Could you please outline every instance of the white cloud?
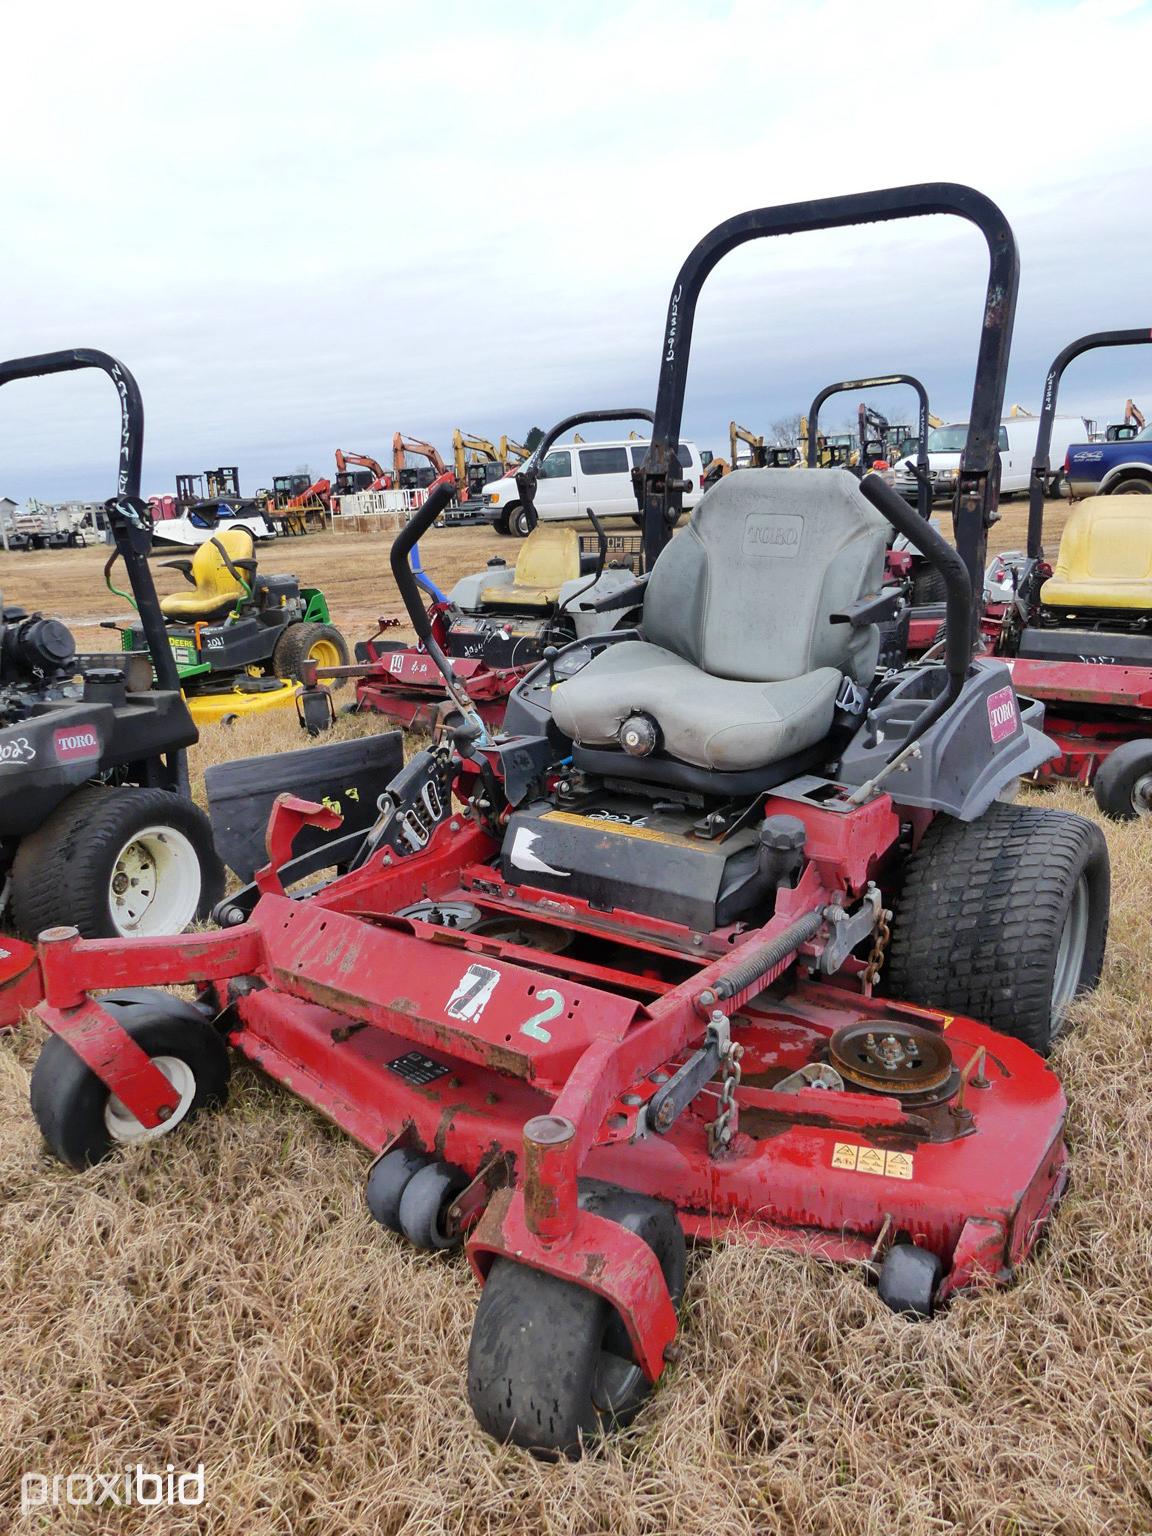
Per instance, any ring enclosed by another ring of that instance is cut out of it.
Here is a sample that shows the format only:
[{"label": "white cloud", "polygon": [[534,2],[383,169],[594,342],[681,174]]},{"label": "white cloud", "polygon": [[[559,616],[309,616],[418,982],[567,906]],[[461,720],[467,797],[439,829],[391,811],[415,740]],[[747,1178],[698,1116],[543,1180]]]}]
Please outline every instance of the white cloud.
[{"label": "white cloud", "polygon": [[[923,179],[968,180],[1001,202],[1021,241],[1023,275],[1010,398],[1035,401],[1050,355],[1081,331],[1139,324],[1149,234],[1148,109],[1139,89],[1118,89],[1108,58],[1145,56],[1152,41],[1149,6],[978,0],[931,8],[915,1],[795,3],[384,6],[363,0],[174,7],[121,3],[5,8],[0,35],[5,58],[6,154],[0,176],[6,220],[0,251],[8,355],[73,344],[102,346],[124,358],[141,379],[148,416],[146,489],[168,487],[175,471],[237,461],[248,489],[303,461],[327,469],[335,446],[380,453],[395,428],[445,443],[452,427],[515,435],[581,406],[652,400],[667,290],[683,255],[714,222],[745,207]],[[756,244],[721,264],[701,303],[685,424],[699,441],[719,447],[730,415],[756,426],[803,404],[828,379],[897,368],[922,375],[943,415],[965,409],[979,310],[980,240],[941,220]],[[114,401],[100,380],[67,379],[9,388],[0,408],[0,493],[106,492],[112,474]],[[1152,357],[1117,354],[1068,375],[1067,403],[1105,417],[1127,393],[1152,395]]]}]

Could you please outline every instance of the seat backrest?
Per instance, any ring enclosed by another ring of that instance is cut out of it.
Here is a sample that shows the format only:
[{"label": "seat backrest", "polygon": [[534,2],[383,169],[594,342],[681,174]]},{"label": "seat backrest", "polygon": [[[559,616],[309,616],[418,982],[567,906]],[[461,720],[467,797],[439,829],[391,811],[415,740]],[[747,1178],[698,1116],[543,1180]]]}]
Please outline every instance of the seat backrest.
[{"label": "seat backrest", "polygon": [[690,525],[663,550],[653,569],[644,602],[643,629],[648,640],[685,658],[712,676],[751,681],[780,681],[828,666],[837,667],[862,684],[871,679],[880,643],[876,627],[830,623],[830,615],[881,589],[889,524],[862,495],[857,479],[845,470],[764,469],[740,469],[710,489],[694,511]]},{"label": "seat backrest", "polygon": [[547,608],[556,602],[564,582],[578,578],[581,573],[579,538],[576,529],[570,526],[538,525],[523,543],[518,556],[512,585],[495,585],[481,592],[481,601],[497,606],[501,604]]},{"label": "seat backrest", "polygon": [[220,601],[241,595],[243,588],[228,569],[216,541],[223,546],[232,562],[253,559],[254,541],[252,534],[246,528],[234,528],[217,532],[198,547],[192,561],[192,575],[197,594]]},{"label": "seat backrest", "polygon": [[564,582],[580,576],[580,558],[579,539],[576,529],[570,526],[552,526],[540,524],[526,539],[518,555],[515,573],[516,587],[529,588],[558,589]]},{"label": "seat backrest", "polygon": [[1152,500],[1139,495],[1110,495],[1090,497],[1074,506],[1063,531],[1053,577],[1040,589],[1042,603],[1122,608],[1152,608]]}]

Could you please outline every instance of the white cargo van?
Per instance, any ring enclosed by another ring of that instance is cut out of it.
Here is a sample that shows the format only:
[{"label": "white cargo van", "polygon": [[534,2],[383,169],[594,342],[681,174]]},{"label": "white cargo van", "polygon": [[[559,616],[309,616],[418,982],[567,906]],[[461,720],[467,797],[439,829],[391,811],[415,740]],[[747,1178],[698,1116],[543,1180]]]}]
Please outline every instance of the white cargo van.
[{"label": "white cargo van", "polygon": [[[599,519],[630,515],[640,523],[631,471],[643,463],[648,451],[648,440],[633,439],[616,442],[554,444],[539,467],[535,504],[540,521],[582,518],[589,507]],[[514,474],[488,484],[484,489],[485,515],[498,531],[524,537],[530,531]],[[695,445],[683,442],[676,453],[687,485],[682,498],[683,510],[690,511],[700,499],[703,468]]]},{"label": "white cargo van", "polygon": [[[1039,425],[1039,417],[1015,416],[1001,419],[998,442],[1001,468],[1000,493],[1004,496],[1027,492]],[[934,497],[951,497],[955,489],[961,454],[967,435],[967,423],[957,423],[931,429],[927,445]],[[1087,426],[1083,417],[1059,416],[1054,417],[1050,461],[1053,468],[1048,494],[1057,494],[1066,452],[1070,444],[1086,441]],[[897,462],[895,488],[910,501],[916,501],[916,481],[913,472],[914,455]]]}]

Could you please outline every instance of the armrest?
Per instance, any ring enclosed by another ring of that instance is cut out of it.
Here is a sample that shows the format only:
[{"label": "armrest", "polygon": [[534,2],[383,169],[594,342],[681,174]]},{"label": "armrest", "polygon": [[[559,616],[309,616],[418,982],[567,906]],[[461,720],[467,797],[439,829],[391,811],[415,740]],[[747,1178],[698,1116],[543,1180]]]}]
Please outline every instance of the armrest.
[{"label": "armrest", "polygon": [[630,608],[643,601],[649,576],[644,575],[626,587],[618,589],[613,593],[597,600],[587,606],[593,611],[599,613]]},{"label": "armrest", "polygon": [[176,559],[162,562],[164,568],[173,568],[179,570],[189,584],[196,585],[192,573],[192,561],[185,559]]},{"label": "armrest", "polygon": [[897,616],[904,602],[904,594],[900,588],[890,587],[875,595],[862,598],[842,612],[830,614],[830,623],[848,623],[855,628],[889,621]]}]

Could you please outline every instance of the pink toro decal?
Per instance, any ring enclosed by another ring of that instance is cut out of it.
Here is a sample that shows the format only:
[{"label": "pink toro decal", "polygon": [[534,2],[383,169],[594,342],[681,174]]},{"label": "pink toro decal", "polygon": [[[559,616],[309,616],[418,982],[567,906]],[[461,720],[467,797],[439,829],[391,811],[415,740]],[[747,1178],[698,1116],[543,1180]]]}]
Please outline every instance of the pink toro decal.
[{"label": "pink toro decal", "polygon": [[1009,686],[1002,689],[989,696],[987,703],[992,743],[997,743],[1014,734],[1018,721],[1018,711],[1013,689]]},{"label": "pink toro decal", "polygon": [[85,724],[64,729],[56,730],[54,737],[54,747],[57,760],[62,763],[67,763],[100,758],[101,750],[100,742],[94,727]]}]

